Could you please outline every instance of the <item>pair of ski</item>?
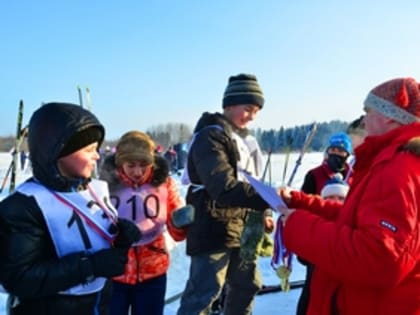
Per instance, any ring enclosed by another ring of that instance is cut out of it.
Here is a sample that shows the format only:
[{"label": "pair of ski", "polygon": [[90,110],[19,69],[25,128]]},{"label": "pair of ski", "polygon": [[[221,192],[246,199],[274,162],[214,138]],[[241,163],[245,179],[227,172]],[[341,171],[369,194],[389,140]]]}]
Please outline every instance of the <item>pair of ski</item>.
[{"label": "pair of ski", "polygon": [[[310,125],[309,129],[306,134],[304,142],[294,168],[287,183],[287,187],[291,187],[292,184],[297,171],[302,161],[304,155],[308,149],[311,142],[316,132],[317,128],[317,124],[315,122]],[[281,185],[284,186],[286,185],[285,178],[286,176],[291,148],[293,142],[293,138],[291,136],[287,136],[286,142],[285,155],[285,160],[283,172]],[[267,161],[266,162],[262,176],[262,181],[265,182],[266,175],[269,174],[269,184],[272,185],[271,178],[271,160],[272,150],[270,149],[268,153]]]}]

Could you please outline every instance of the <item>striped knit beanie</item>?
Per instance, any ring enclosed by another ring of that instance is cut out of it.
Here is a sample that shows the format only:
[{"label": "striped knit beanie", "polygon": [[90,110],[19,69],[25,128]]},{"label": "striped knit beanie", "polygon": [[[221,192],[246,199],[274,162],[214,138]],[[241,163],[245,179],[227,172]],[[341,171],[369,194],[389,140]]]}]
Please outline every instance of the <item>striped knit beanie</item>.
[{"label": "striped knit beanie", "polygon": [[415,122],[420,122],[420,85],[414,78],[398,78],[383,83],[373,89],[368,95],[364,103],[366,109],[367,108],[372,109],[393,120],[405,125]]},{"label": "striped knit beanie", "polygon": [[258,83],[255,75],[249,74],[240,74],[235,76],[231,76],[229,79],[228,84],[225,90],[223,98],[223,108],[234,105],[253,104],[258,106],[262,108],[264,104],[264,98],[263,93]]}]

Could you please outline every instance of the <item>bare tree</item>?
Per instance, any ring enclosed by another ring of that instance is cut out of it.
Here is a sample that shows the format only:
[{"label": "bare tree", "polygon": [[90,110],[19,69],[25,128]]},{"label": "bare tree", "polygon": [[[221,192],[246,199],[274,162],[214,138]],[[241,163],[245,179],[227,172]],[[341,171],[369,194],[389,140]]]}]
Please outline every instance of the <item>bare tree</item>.
[{"label": "bare tree", "polygon": [[150,128],[146,131],[152,138],[156,143],[162,145],[165,149],[178,143],[183,143],[188,142],[192,134],[190,126],[183,123],[168,123],[166,124],[161,124]]}]

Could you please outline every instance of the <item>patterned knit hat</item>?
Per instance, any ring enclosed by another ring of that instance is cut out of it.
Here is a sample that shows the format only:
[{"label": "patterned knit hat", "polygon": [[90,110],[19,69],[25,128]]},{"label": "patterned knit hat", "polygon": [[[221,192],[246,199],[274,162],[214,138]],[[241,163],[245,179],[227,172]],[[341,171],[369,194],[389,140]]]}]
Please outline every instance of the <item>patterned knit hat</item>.
[{"label": "patterned knit hat", "polygon": [[352,145],[350,137],[345,133],[343,132],[339,132],[337,133],[332,135],[329,139],[329,143],[327,149],[332,148],[337,148],[341,149],[345,151],[350,155],[352,152]]},{"label": "patterned knit hat", "polygon": [[122,136],[116,146],[115,161],[118,167],[122,165],[122,163],[129,161],[135,161],[139,160],[152,164],[154,161],[154,155],[155,145],[152,139],[146,134],[142,132],[138,131],[129,131]]},{"label": "patterned knit hat", "polygon": [[383,83],[373,89],[368,95],[364,103],[365,107],[372,109],[391,119],[403,124],[408,124],[420,121],[420,85],[414,78],[398,78]]},{"label": "patterned knit hat", "polygon": [[342,176],[340,173],[336,173],[330,180],[328,180],[322,189],[320,194],[322,198],[327,198],[333,196],[338,196],[344,198],[345,198],[347,194],[349,189],[349,185],[344,181]]},{"label": "patterned knit hat", "polygon": [[247,104],[254,104],[262,108],[264,104],[264,98],[263,93],[258,83],[255,75],[249,74],[238,74],[240,75],[230,77],[229,81],[224,93],[223,100],[223,108],[229,106]]}]

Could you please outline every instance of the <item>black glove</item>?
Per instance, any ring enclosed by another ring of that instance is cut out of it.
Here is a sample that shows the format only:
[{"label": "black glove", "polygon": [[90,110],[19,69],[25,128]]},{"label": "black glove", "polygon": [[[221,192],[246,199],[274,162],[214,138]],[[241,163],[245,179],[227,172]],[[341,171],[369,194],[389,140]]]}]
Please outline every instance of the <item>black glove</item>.
[{"label": "black glove", "polygon": [[114,246],[120,248],[129,248],[133,243],[138,242],[141,238],[141,233],[139,229],[135,223],[129,220],[123,218],[119,218],[117,222],[117,227],[119,231],[119,232],[114,242]]},{"label": "black glove", "polygon": [[104,249],[92,254],[88,257],[92,265],[92,272],[95,277],[104,277],[108,278],[116,276],[123,274],[125,270],[125,266],[128,260],[127,253],[128,255],[128,249],[116,248],[107,248],[109,249]]}]

